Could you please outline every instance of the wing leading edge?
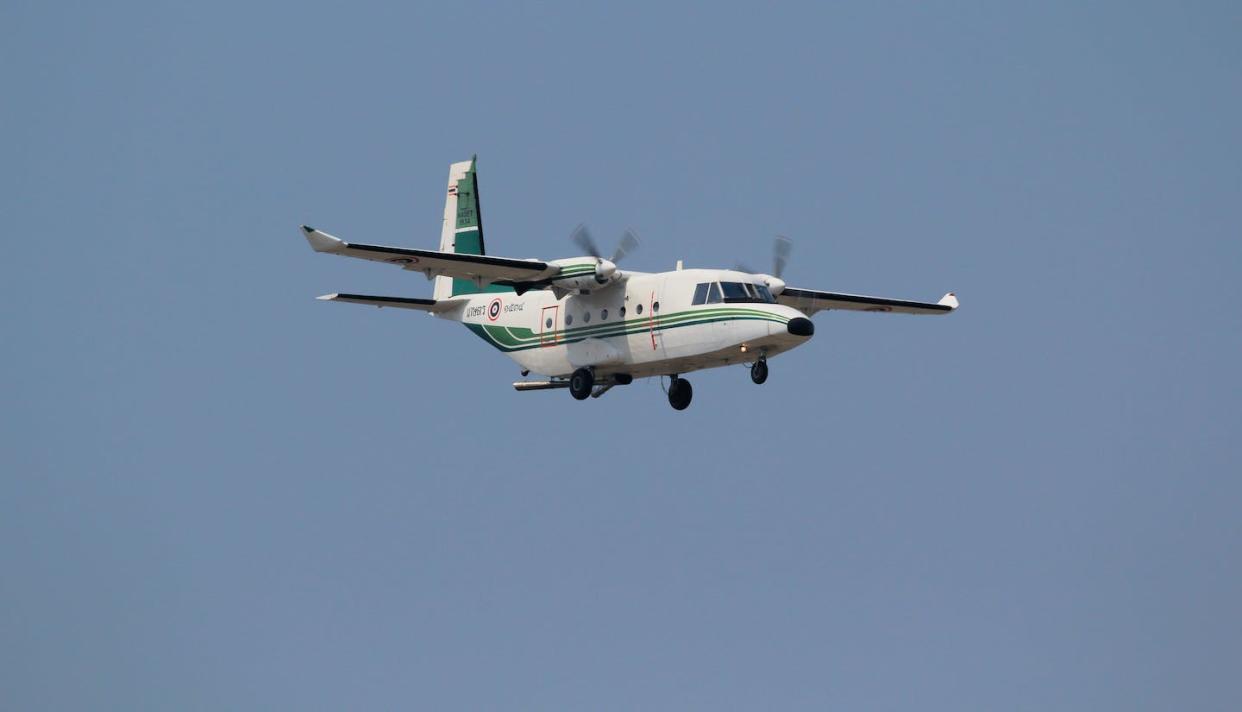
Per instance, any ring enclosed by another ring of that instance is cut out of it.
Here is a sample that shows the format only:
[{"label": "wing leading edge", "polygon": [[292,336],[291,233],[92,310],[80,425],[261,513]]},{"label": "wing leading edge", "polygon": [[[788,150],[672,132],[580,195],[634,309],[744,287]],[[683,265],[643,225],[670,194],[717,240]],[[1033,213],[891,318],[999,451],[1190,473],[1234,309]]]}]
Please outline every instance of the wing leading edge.
[{"label": "wing leading edge", "polygon": [[935,315],[944,314],[954,311],[959,305],[955,293],[949,292],[936,303],[922,302],[794,288],[786,287],[777,298],[777,302],[793,307],[810,314],[823,310],[843,310],[902,313],[921,315]]},{"label": "wing leading edge", "polygon": [[545,279],[558,273],[560,268],[538,260],[528,260],[427,250],[350,243],[308,226],[302,226],[302,231],[314,251],[397,265],[407,270],[422,272],[430,278],[441,275],[487,283],[502,281],[523,282]]},{"label": "wing leading edge", "polygon": [[441,300],[414,298],[409,298],[342,293],[334,293],[317,297],[318,300],[341,302],[373,306],[378,307],[389,307],[415,310],[433,313],[440,313],[458,306],[456,302]]}]

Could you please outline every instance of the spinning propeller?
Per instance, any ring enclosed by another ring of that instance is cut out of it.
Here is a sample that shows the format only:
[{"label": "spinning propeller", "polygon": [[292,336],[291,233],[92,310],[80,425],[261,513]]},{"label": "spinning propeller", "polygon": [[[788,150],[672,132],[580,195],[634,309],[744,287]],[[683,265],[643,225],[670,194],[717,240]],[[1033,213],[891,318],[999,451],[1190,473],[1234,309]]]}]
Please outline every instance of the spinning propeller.
[{"label": "spinning propeller", "polygon": [[571,240],[576,244],[587,254],[597,259],[595,279],[601,284],[606,283],[616,272],[616,264],[627,255],[639,247],[639,240],[632,229],[627,229],[622,235],[611,256],[605,260],[602,256],[602,252],[584,224],[579,224],[572,233]]},{"label": "spinning propeller", "polygon": [[788,263],[790,254],[792,250],[792,240],[782,235],[777,235],[774,240],[773,247],[773,270],[771,274],[761,273],[740,262],[736,264],[738,270],[765,278],[765,281],[772,292],[777,295],[784,289],[785,283],[782,277],[783,272]]}]

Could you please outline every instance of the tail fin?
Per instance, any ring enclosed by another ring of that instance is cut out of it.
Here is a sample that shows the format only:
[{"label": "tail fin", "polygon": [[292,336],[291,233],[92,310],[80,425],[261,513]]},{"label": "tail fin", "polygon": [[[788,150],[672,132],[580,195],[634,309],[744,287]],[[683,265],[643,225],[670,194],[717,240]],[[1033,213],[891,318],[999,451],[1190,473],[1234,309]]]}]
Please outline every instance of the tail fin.
[{"label": "tail fin", "polygon": [[[476,166],[477,155],[470,160],[451,164],[449,174],[440,245],[440,251],[461,254],[484,255],[485,251]],[[512,291],[505,287],[480,288],[471,280],[440,276],[435,278],[434,297],[438,300],[458,295],[489,291]]]}]

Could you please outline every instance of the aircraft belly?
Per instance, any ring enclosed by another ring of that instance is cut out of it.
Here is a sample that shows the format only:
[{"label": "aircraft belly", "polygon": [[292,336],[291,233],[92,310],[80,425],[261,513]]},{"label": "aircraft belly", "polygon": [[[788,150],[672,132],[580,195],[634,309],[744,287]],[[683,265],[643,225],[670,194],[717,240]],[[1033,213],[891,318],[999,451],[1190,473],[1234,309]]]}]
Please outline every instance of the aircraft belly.
[{"label": "aircraft belly", "polygon": [[508,355],[520,364],[523,368],[535,373],[547,376],[568,376],[574,369],[570,362],[565,345],[551,345],[544,347],[511,352]]},{"label": "aircraft belly", "polygon": [[572,343],[565,347],[566,355],[569,364],[575,368],[584,367],[593,367],[619,364],[625,360],[622,351],[610,342],[617,340],[615,339],[588,338],[582,341]]}]

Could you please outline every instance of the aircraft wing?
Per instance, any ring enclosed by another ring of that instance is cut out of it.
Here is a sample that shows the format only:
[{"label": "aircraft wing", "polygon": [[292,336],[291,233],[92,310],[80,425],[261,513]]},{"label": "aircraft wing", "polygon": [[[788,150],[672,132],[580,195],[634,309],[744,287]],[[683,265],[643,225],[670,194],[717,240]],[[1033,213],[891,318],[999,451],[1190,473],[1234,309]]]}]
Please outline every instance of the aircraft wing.
[{"label": "aircraft wing", "polygon": [[537,278],[546,278],[559,272],[559,268],[540,261],[403,248],[350,243],[308,226],[301,226],[307,240],[314,251],[398,265],[407,270],[423,272],[429,277],[441,275],[465,279],[475,279],[485,282],[507,281],[516,282],[533,281]]},{"label": "aircraft wing", "polygon": [[948,293],[936,303],[931,303],[803,289],[786,287],[777,298],[777,302],[799,309],[809,315],[822,310],[845,310],[932,315],[950,313],[958,307],[958,302],[954,293]]},{"label": "aircraft wing", "polygon": [[380,296],[342,293],[335,293],[316,297],[320,300],[341,302],[383,307],[390,307],[423,311],[437,313],[449,310],[457,305],[452,302],[442,300]]}]

